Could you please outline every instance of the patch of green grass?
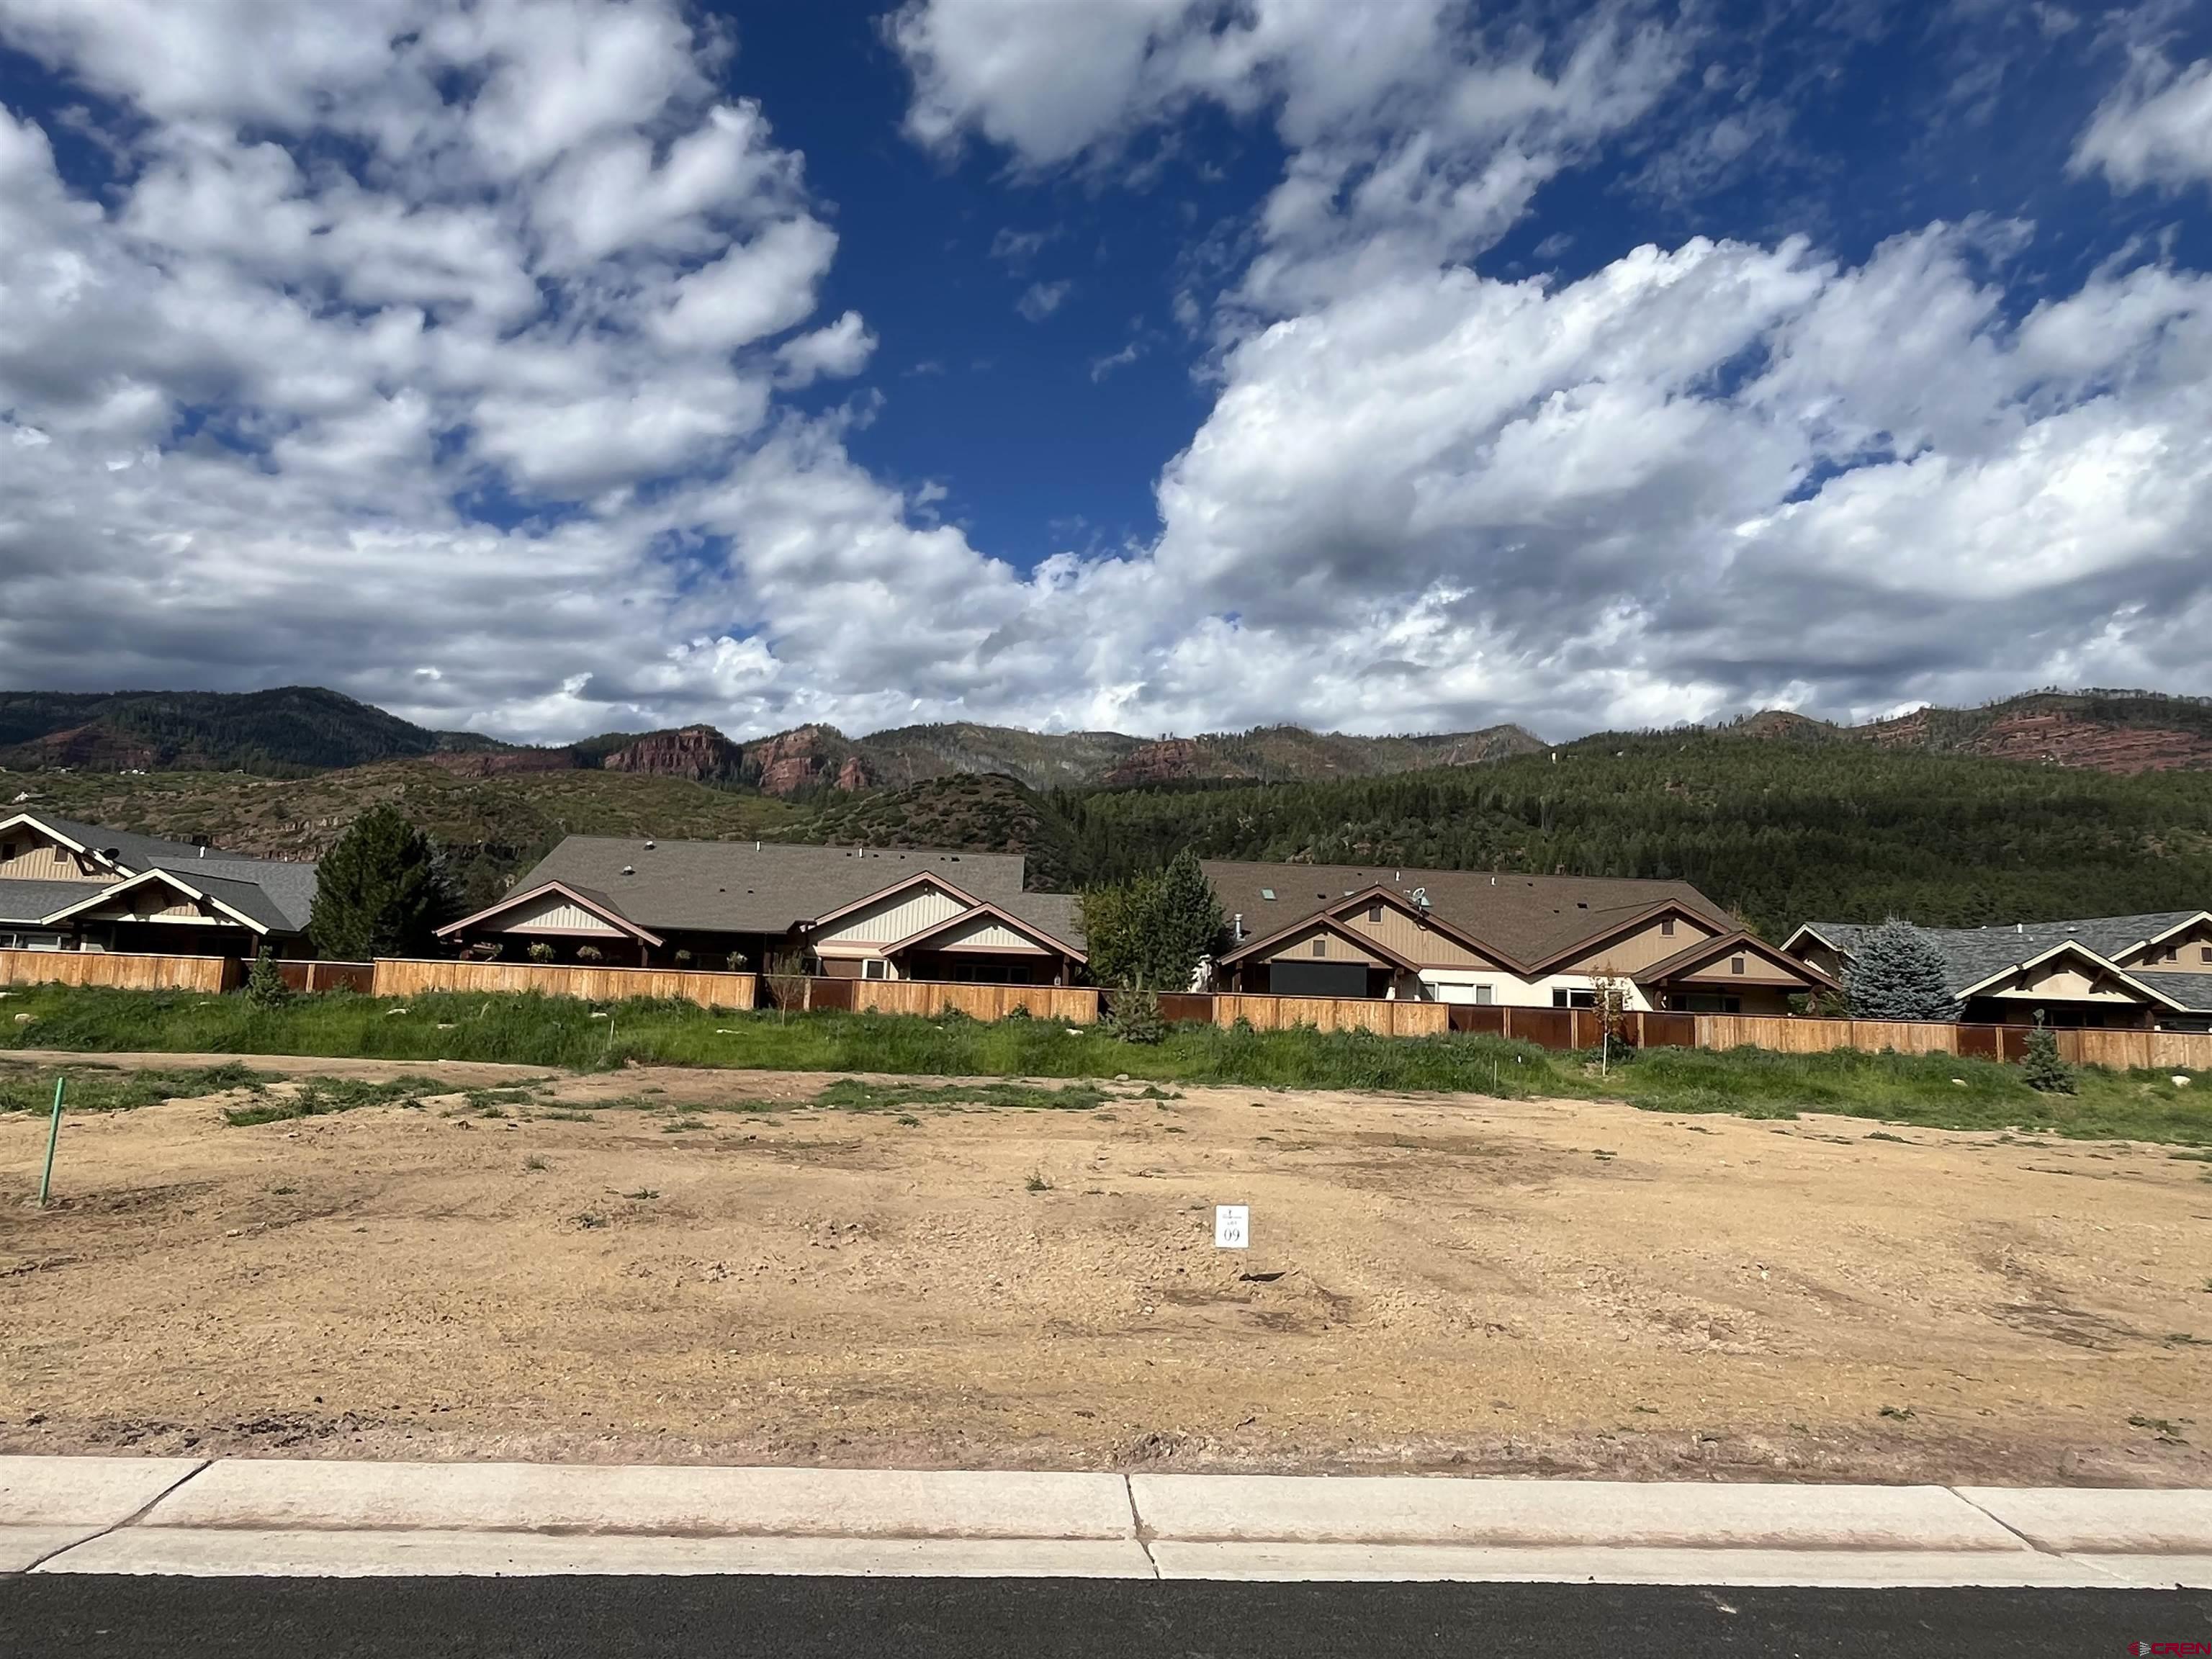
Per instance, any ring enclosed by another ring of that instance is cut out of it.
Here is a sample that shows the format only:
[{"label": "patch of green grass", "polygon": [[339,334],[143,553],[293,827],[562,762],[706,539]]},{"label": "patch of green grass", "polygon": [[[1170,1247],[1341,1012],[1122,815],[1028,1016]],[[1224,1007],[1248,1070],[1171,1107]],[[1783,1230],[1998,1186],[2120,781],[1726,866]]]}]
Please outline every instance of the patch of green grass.
[{"label": "patch of green grass", "polygon": [[[1170,1097],[1166,1084],[1613,1099],[1668,1114],[1718,1114],[1785,1121],[1809,1110],[1926,1128],[2007,1130],[2080,1139],[2135,1139],[2212,1148],[2212,1093],[2172,1085],[2171,1073],[2078,1068],[2077,1095],[2045,1096],[2026,1087],[2018,1066],[1949,1057],[1843,1052],[1808,1055],[1659,1048],[1624,1055],[1601,1078],[1572,1056],[1482,1036],[1386,1038],[1363,1032],[1268,1031],[1177,1024],[1156,1045],[1125,1045],[1091,1028],[1071,1031],[1054,1021],[930,1020],[866,1013],[738,1014],[661,1000],[621,1003],[611,1024],[583,1002],[532,995],[449,994],[394,1003],[352,995],[296,999],[279,1008],[257,1009],[240,996],[39,986],[10,1000],[32,1023],[0,1028],[0,1047],[447,1059],[603,1071],[633,1063],[808,1072],[863,1072],[911,1078],[1109,1079],[1126,1074]],[[1112,1097],[1094,1083],[1056,1091],[1005,1083],[995,1098],[969,1085],[839,1085],[816,1103],[837,1109],[894,1110],[925,1105],[1092,1108]]]},{"label": "patch of green grass", "polygon": [[421,1079],[400,1079],[379,1083],[352,1078],[313,1078],[299,1080],[295,1091],[281,1095],[264,1091],[248,1105],[223,1110],[226,1121],[231,1127],[245,1127],[337,1113],[378,1105],[419,1106],[423,1089]]},{"label": "patch of green grass", "polygon": [[834,1109],[866,1112],[892,1110],[915,1106],[951,1107],[966,1105],[1024,1109],[1095,1109],[1115,1097],[1093,1085],[1072,1084],[1055,1088],[1012,1083],[968,1083],[931,1087],[911,1084],[874,1084],[851,1078],[831,1083],[817,1094],[811,1104]]},{"label": "patch of green grass", "polygon": [[259,1090],[278,1078],[236,1063],[208,1068],[131,1070],[95,1064],[46,1066],[0,1059],[0,1113],[21,1112],[44,1114],[52,1110],[57,1079],[65,1079],[64,1113],[128,1111],[179,1098],[190,1099],[239,1089]]}]

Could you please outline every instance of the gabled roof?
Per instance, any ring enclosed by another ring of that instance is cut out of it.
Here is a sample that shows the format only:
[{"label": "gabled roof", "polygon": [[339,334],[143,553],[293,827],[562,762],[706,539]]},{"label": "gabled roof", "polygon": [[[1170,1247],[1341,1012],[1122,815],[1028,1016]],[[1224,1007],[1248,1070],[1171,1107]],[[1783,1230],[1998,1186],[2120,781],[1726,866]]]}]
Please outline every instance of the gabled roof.
[{"label": "gabled roof", "polygon": [[[1715,925],[1711,917],[1671,896],[1659,899],[1638,909],[1611,915],[1591,933],[1564,945],[1533,963],[1528,970],[1532,975],[1552,971],[1559,964],[1577,958],[1620,936],[1673,915],[1685,915],[1708,927]],[[1749,933],[1730,924],[1721,927],[1722,933],[1749,939]]]},{"label": "gabled roof", "polygon": [[[1414,902],[1407,893],[1383,884],[1372,884],[1343,896],[1273,932],[1241,941],[1216,958],[1223,964],[1243,958],[1283,939],[1295,936],[1316,915],[1340,921],[1350,912],[1382,902],[1469,950],[1517,968],[1504,953],[1435,916],[1431,910]],[[1377,954],[1412,968],[1417,965],[1377,945]],[[1348,939],[1357,939],[1363,947],[1376,943],[1364,934],[1342,933]]]},{"label": "gabled roof", "polygon": [[230,892],[245,886],[259,890],[260,898],[240,898],[240,902],[278,933],[304,933],[307,926],[316,889],[317,866],[313,861],[264,859],[123,831],[23,809],[0,819],[0,832],[22,825],[48,835],[72,851],[88,855],[124,875],[140,875],[155,869],[170,870],[197,887],[214,884],[208,890]]},{"label": "gabled roof", "polygon": [[1510,872],[1271,863],[1237,860],[1201,860],[1201,866],[1225,914],[1242,915],[1249,933],[1264,935],[1376,889],[1387,890],[1407,902],[1417,890],[1427,899],[1426,919],[1455,928],[1464,943],[1511,966],[1543,962],[1624,921],[1671,902],[1718,932],[1733,931],[1738,925],[1733,917],[1686,882],[1636,878],[1528,876]]},{"label": "gabled roof", "polygon": [[652,841],[641,837],[568,836],[516,884],[520,890],[552,879],[604,893],[635,922],[664,933],[696,931],[781,935],[795,926],[839,910],[915,872],[934,871],[978,899],[1005,903],[1021,894],[1024,861],[1020,855],[921,849],[869,849],[752,842]]},{"label": "gabled roof", "polygon": [[1079,945],[1056,937],[1043,927],[997,905],[984,902],[947,919],[932,924],[899,941],[883,947],[883,954],[888,956],[920,947],[930,939],[980,919],[992,918],[1049,951],[1066,955],[1079,963],[1088,960]]},{"label": "gabled roof", "polygon": [[1840,984],[1829,975],[1741,930],[1693,942],[1680,951],[1630,975],[1635,984],[1654,985],[1691,974],[1723,957],[1738,954],[1755,955],[1773,966],[1790,973],[1824,990],[1840,990]]},{"label": "gabled roof", "polygon": [[933,887],[972,908],[981,902],[952,881],[934,871],[921,871],[859,897],[805,923],[810,931],[818,929],[908,890],[924,885]]},{"label": "gabled roof", "polygon": [[1961,988],[1956,994],[1961,999],[1978,994],[2015,974],[2041,966],[2057,957],[2070,956],[2079,958],[2099,975],[2112,977],[2147,999],[2177,1011],[2188,1012],[2186,1006],[2154,983],[2164,975],[2137,977],[2119,968],[2103,954],[2077,941],[2066,939],[2033,955],[2002,966],[1982,979]]},{"label": "gabled roof", "polygon": [[1265,936],[1249,940],[1217,959],[1223,965],[1264,952],[1288,940],[1317,930],[1327,932],[1406,971],[1418,973],[1421,965],[1368,935],[1354,931],[1331,910],[1312,912]]},{"label": "gabled roof", "polygon": [[657,947],[665,941],[627,917],[608,896],[595,890],[555,880],[539,882],[531,887],[514,890],[489,907],[435,930],[438,937],[447,937],[483,924],[500,915],[550,894],[558,894],[629,937]]},{"label": "gabled roof", "polygon": [[188,843],[173,842],[53,816],[33,808],[25,808],[0,817],[0,833],[25,823],[55,837],[73,851],[92,854],[125,866],[133,872],[142,872],[165,859],[194,860],[202,850]]},{"label": "gabled roof", "polygon": [[219,880],[192,882],[173,872],[156,867],[116,882],[95,884],[71,884],[86,896],[49,914],[44,920],[46,925],[57,924],[148,886],[164,886],[195,902],[206,902],[257,933],[289,931],[288,924],[258,890],[248,884]]}]

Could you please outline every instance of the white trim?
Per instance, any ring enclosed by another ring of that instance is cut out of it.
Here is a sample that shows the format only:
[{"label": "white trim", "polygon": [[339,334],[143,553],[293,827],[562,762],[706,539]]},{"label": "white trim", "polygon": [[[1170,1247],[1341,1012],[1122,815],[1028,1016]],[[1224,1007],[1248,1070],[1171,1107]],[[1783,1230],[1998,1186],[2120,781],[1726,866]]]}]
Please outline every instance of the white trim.
[{"label": "white trim", "polygon": [[[41,925],[50,927],[127,893],[144,884],[158,881],[166,883],[193,902],[210,905],[257,934],[266,936],[271,929],[215,896],[196,889],[173,872],[156,866],[115,884],[104,884],[88,897],[43,917]],[[185,921],[213,923],[214,918],[198,917],[156,922],[153,925],[176,925]]]},{"label": "white trim", "polygon": [[[1960,1002],[1985,991],[1986,988],[2035,967],[2062,953],[2073,952],[2090,960],[2127,987],[2177,1012],[2197,1012],[2134,976],[2087,945],[2075,939],[2058,942],[2035,955],[2016,962],[1957,992],[1956,998]],[[2046,1000],[2062,1002],[2069,999],[2053,996]]]}]

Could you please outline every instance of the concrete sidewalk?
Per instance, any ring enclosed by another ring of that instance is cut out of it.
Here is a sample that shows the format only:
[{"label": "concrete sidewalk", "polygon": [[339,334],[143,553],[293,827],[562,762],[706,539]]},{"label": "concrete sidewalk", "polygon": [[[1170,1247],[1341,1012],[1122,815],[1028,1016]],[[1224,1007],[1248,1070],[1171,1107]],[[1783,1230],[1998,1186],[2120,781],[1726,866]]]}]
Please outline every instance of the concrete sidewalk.
[{"label": "concrete sidewalk", "polygon": [[1634,1483],[1435,1478],[1347,1478],[548,1465],[355,1463],[300,1461],[0,1457],[0,1572],[304,1576],[737,1573],[1310,1580],[1467,1580],[1870,1587],[1922,1585],[2212,1588],[2212,1494],[2208,1492]]}]

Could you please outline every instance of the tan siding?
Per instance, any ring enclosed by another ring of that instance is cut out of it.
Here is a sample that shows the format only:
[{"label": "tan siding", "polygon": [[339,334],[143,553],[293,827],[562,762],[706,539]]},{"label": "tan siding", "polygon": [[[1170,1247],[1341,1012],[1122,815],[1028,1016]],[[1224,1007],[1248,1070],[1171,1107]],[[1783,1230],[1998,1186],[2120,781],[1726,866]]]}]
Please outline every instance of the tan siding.
[{"label": "tan siding", "polygon": [[1014,951],[1041,956],[1050,954],[1018,933],[988,915],[932,937],[927,947],[933,951],[975,948]]},{"label": "tan siding", "polygon": [[1498,970],[1496,961],[1469,950],[1434,928],[1423,925],[1418,919],[1392,904],[1382,904],[1380,922],[1369,921],[1370,907],[1360,907],[1344,918],[1345,924],[1352,931],[1424,967]]},{"label": "tan siding", "polygon": [[2115,983],[2089,975],[2079,968],[2069,964],[2031,970],[2021,981],[1978,994],[1999,998],[2080,1000],[2119,1005],[2136,1005],[2142,1000],[2136,994]]},{"label": "tan siding", "polygon": [[[1370,966],[1383,965],[1382,958],[1372,955],[1334,933],[1317,927],[1306,929],[1289,940],[1257,957],[1257,961],[1310,961],[1364,963]],[[1317,937],[1325,947],[1321,954],[1316,954],[1312,945]]]},{"label": "tan siding", "polygon": [[847,916],[812,938],[817,951],[843,946],[877,946],[895,943],[968,910],[972,907],[933,886],[925,884],[902,892]]},{"label": "tan siding", "polygon": [[[1753,986],[1802,988],[1804,981],[1797,972],[1771,963],[1754,951],[1721,955],[1693,975],[1670,976],[1668,983],[1722,989]],[[1745,971],[1741,975],[1731,972],[1730,963],[1740,953],[1745,962]]]},{"label": "tan siding", "polygon": [[1686,916],[1676,918],[1673,935],[1664,933],[1658,919],[1641,929],[1606,944],[1557,967],[1554,972],[1590,974],[1607,970],[1616,975],[1631,975],[1716,936],[1713,929]]},{"label": "tan siding", "polygon": [[13,858],[0,859],[0,879],[68,881],[107,884],[118,879],[112,872],[94,867],[63,848],[33,836],[29,830],[20,829],[6,832],[5,840],[16,843],[17,850]]},{"label": "tan siding", "polygon": [[627,937],[619,930],[557,892],[546,894],[514,908],[495,927],[484,931],[525,934],[546,932],[566,934],[587,933],[601,937]]},{"label": "tan siding", "polygon": [[[2122,957],[2118,964],[2131,973],[2152,974],[2160,972],[2212,973],[2212,928],[2199,925],[2130,958]],[[2164,961],[2163,951],[2173,948],[2176,960]]]}]

